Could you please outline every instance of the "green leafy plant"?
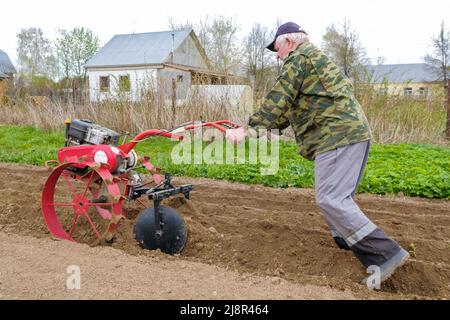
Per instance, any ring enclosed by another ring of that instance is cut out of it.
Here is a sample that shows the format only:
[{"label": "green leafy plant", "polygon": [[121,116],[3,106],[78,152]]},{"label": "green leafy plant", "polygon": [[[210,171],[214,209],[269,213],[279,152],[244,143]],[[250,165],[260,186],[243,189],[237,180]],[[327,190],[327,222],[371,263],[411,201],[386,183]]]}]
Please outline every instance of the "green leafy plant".
[{"label": "green leafy plant", "polygon": [[416,258],[417,258],[417,247],[415,243],[411,243],[409,246],[409,252],[411,256],[411,257]]},{"label": "green leafy plant", "polygon": [[[379,194],[402,194],[407,196],[450,199],[450,148],[431,145],[407,144],[394,144],[392,145],[373,145],[370,152],[369,159],[365,172],[359,187],[359,192],[363,192]],[[261,175],[260,170],[262,165],[249,163],[228,165],[220,164],[174,164],[171,159],[172,148],[178,143],[165,138],[151,138],[137,145],[136,151],[141,154],[150,155],[152,163],[177,176],[200,177],[220,179],[249,184],[260,184],[272,187],[291,187],[314,188],[314,163],[305,159],[298,155],[295,143],[280,141],[280,147],[279,170],[273,175]],[[31,127],[0,125],[0,162],[11,162],[38,165],[43,165],[44,161],[56,158],[56,152],[64,145],[64,131],[60,130],[47,132]]]}]

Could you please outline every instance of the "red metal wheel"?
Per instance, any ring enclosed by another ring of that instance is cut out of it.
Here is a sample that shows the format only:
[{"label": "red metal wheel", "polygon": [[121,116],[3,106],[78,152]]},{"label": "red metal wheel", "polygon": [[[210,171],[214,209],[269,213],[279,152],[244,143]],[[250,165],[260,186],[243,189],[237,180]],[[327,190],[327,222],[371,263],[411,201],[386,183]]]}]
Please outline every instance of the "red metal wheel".
[{"label": "red metal wheel", "polygon": [[[73,171],[75,164],[67,163],[55,168],[46,181],[42,195],[42,213],[49,230],[53,236],[62,239],[86,243],[92,243],[101,239],[111,240],[122,216],[122,199],[119,186],[107,168],[103,167],[85,165]],[[75,166],[80,167],[80,163]]]}]

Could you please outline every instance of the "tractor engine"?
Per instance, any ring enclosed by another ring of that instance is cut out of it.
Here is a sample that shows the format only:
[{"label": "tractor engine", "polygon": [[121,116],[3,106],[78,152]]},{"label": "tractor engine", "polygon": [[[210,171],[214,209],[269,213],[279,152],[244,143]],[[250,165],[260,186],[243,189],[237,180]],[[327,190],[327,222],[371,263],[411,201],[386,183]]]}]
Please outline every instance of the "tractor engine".
[{"label": "tractor engine", "polygon": [[70,124],[68,132],[68,142],[69,146],[76,146],[84,144],[97,145],[104,144],[106,145],[117,146],[119,142],[120,134],[112,130],[94,123],[90,120],[86,120],[74,119]]},{"label": "tractor engine", "polygon": [[[66,132],[66,147],[61,149],[58,153],[58,160],[61,162],[94,162],[97,164],[104,164],[108,165],[111,173],[119,173],[129,171],[137,164],[137,155],[133,149],[127,154],[118,147],[119,143],[120,134],[110,129],[94,123],[92,121],[83,119],[75,119],[67,123]],[[74,165],[75,169],[85,167],[81,165]]]}]

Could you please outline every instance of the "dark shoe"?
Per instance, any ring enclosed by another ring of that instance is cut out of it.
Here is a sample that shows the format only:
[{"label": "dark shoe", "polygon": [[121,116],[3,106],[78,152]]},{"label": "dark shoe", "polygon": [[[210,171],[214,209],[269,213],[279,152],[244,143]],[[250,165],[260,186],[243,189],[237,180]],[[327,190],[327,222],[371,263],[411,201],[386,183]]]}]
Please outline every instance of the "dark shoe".
[{"label": "dark shoe", "polygon": [[352,246],[351,245],[351,249],[360,262],[367,268],[371,266],[380,266],[387,262],[391,258],[399,252],[401,248],[397,243],[386,235],[382,230],[378,228]]},{"label": "dark shoe", "polygon": [[346,251],[351,250],[349,246],[347,244],[343,238],[339,237],[333,237],[334,240],[337,245],[340,249],[346,250],[348,250]]},{"label": "dark shoe", "polygon": [[[398,268],[402,266],[406,263],[410,256],[408,252],[404,249],[400,249],[398,253],[381,265],[379,266],[380,270],[380,283],[382,283],[391,277]],[[369,277],[364,278],[362,282],[363,284],[367,285],[367,279],[372,276],[367,276]]]}]

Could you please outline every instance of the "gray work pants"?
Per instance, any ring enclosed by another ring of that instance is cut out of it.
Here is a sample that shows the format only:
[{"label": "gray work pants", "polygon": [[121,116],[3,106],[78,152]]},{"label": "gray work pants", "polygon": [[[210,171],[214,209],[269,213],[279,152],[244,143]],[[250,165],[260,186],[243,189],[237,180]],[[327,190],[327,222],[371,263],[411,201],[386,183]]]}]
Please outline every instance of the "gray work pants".
[{"label": "gray work pants", "polygon": [[333,237],[342,239],[354,253],[364,266],[381,265],[397,253],[401,248],[395,241],[386,236],[384,232],[365,216],[353,199],[356,192],[367,162],[370,145],[370,141],[364,141],[342,147],[317,155],[315,161],[315,180],[316,202],[325,218]]}]

